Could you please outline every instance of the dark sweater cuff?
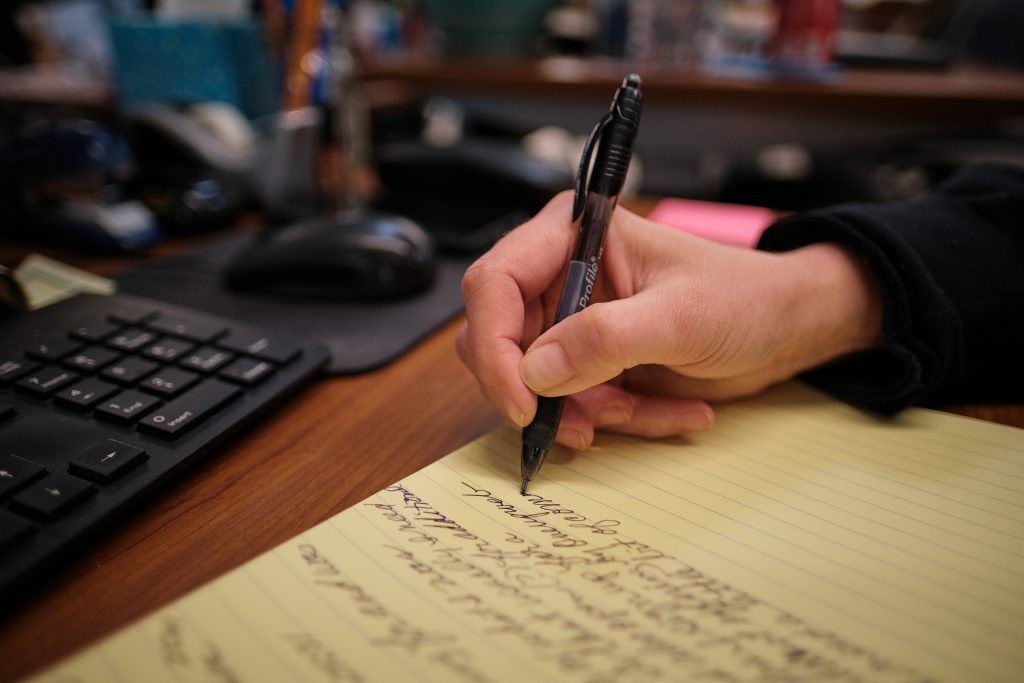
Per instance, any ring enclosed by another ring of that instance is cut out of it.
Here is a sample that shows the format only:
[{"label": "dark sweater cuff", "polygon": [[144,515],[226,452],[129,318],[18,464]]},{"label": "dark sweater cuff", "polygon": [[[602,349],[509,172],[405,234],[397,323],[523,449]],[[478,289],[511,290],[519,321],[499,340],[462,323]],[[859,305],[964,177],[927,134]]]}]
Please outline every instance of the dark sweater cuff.
[{"label": "dark sweater cuff", "polygon": [[889,413],[915,403],[961,400],[995,400],[1021,395],[1012,378],[1024,374],[1024,251],[1024,169],[986,164],[961,172],[931,193],[911,202],[848,205],[796,215],[777,222],[763,234],[757,248],[773,251],[790,250],[816,242],[837,242],[859,256],[877,279],[884,299],[883,348],[844,358],[806,374],[807,380],[847,401]]},{"label": "dark sweater cuff", "polygon": [[[865,205],[849,205],[828,210],[809,212],[784,219],[770,226],[759,241],[758,248],[770,251],[785,251],[820,242],[834,242],[843,245],[860,258],[874,275],[880,287],[884,302],[883,327],[883,347],[847,356],[804,374],[803,378],[814,385],[848,402],[885,413],[893,413],[919,401],[934,389],[938,380],[947,370],[945,366],[950,356],[948,347],[958,338],[959,321],[952,307],[935,284],[911,247],[887,226],[891,222],[872,216],[878,208]],[[911,313],[921,311],[919,324]]]}]

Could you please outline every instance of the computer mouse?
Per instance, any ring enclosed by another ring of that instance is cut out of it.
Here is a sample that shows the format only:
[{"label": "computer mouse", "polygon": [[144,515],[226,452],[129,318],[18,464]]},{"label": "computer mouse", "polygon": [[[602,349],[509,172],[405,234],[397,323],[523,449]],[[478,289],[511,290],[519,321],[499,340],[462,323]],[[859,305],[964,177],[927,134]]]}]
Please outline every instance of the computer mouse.
[{"label": "computer mouse", "polygon": [[224,274],[227,285],[236,289],[299,298],[309,297],[348,300],[379,300],[411,295],[429,288],[435,273],[434,246],[429,235],[416,223],[398,215],[379,212],[355,212],[304,220],[271,232],[231,260]]}]

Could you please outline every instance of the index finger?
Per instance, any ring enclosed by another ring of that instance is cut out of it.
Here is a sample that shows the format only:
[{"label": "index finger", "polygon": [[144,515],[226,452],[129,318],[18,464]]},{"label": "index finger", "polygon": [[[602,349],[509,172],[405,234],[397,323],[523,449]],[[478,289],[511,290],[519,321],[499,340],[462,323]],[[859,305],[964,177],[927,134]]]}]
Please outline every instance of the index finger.
[{"label": "index finger", "polygon": [[462,282],[462,290],[468,324],[460,341],[460,355],[477,378],[489,400],[517,424],[526,425],[532,417],[536,406],[536,397],[522,382],[519,372],[527,304],[541,295],[556,279],[564,267],[574,234],[571,217],[571,193],[560,193],[535,217],[507,235],[467,270]]}]

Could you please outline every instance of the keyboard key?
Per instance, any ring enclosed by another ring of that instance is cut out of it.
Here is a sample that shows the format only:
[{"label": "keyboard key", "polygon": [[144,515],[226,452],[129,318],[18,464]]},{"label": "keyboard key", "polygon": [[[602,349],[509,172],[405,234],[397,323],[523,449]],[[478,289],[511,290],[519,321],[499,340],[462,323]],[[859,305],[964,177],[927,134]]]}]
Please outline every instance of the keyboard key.
[{"label": "keyboard key", "polygon": [[230,385],[215,379],[208,379],[145,418],[139,424],[139,428],[169,436],[177,434],[206,418],[242,391],[236,386]]},{"label": "keyboard key", "polygon": [[96,409],[97,415],[123,423],[132,423],[160,404],[160,400],[153,396],[147,395],[135,390],[128,390],[116,395],[100,404]]},{"label": "keyboard key", "polygon": [[103,484],[108,483],[143,462],[148,457],[145,451],[141,448],[110,439],[97,445],[73,460],[69,465],[69,471],[73,474]]},{"label": "keyboard key", "polygon": [[163,362],[171,362],[175,360],[194,349],[196,345],[189,341],[173,337],[163,337],[153,344],[143,350],[141,355]]},{"label": "keyboard key", "polygon": [[0,384],[5,384],[11,382],[19,377],[40,367],[38,363],[31,362],[23,359],[9,359],[0,361]]},{"label": "keyboard key", "polygon": [[3,549],[10,545],[12,545],[36,530],[36,527],[26,519],[5,510],[0,510],[0,549]]},{"label": "keyboard key", "polygon": [[105,320],[97,320],[81,324],[71,330],[70,334],[74,337],[85,341],[94,342],[99,342],[108,337],[121,328],[121,325]]},{"label": "keyboard key", "polygon": [[34,371],[17,381],[16,388],[39,397],[44,397],[56,391],[65,385],[78,379],[79,375],[73,372],[57,367],[47,366]]},{"label": "keyboard key", "polygon": [[119,302],[116,308],[108,314],[108,319],[112,321],[132,325],[138,325],[154,317],[158,314],[158,310],[154,308],[136,307]]},{"label": "keyboard key", "polygon": [[52,519],[90,495],[96,490],[88,481],[63,473],[51,473],[41,480],[30,485],[14,496],[11,502],[13,508],[47,519]]},{"label": "keyboard key", "polygon": [[180,365],[187,368],[209,373],[214,372],[232,360],[235,356],[227,351],[208,346],[204,346],[192,352],[180,361]]},{"label": "keyboard key", "polygon": [[81,343],[73,339],[67,338],[57,338],[51,340],[36,342],[28,346],[26,350],[27,354],[34,358],[45,361],[55,361],[82,347]]},{"label": "keyboard key", "polygon": [[202,376],[196,373],[172,367],[165,367],[155,372],[139,385],[139,389],[167,397],[174,396],[196,383]]},{"label": "keyboard key", "polygon": [[0,457],[0,498],[7,496],[45,474],[45,468],[39,464],[12,454],[2,453]]},{"label": "keyboard key", "polygon": [[81,410],[87,410],[100,401],[116,392],[120,389],[115,385],[96,378],[87,378],[82,381],[62,390],[55,395],[55,400],[66,406]]},{"label": "keyboard key", "polygon": [[255,384],[274,372],[276,366],[270,362],[253,358],[239,358],[220,372],[219,376],[230,381],[250,386]]},{"label": "keyboard key", "polygon": [[225,325],[219,322],[190,318],[183,316],[162,314],[147,323],[146,327],[150,329],[206,344],[223,335],[228,329]]},{"label": "keyboard key", "polygon": [[104,368],[100,374],[104,377],[125,385],[131,385],[136,383],[143,377],[160,367],[157,362],[131,356]]},{"label": "keyboard key", "polygon": [[[309,381],[328,357],[321,345],[306,345],[283,327],[269,328],[260,336],[248,333],[241,351],[222,346],[234,324],[228,319],[165,303],[117,293],[110,296],[80,295],[40,309],[12,315],[0,321],[0,594],[46,580],[43,571],[70,556],[97,531],[131,514],[127,503],[154,496],[166,484],[168,471],[183,471],[215,450],[229,435]],[[203,351],[198,370],[182,366],[181,361]],[[292,359],[286,366],[256,355]],[[209,341],[185,339],[182,333]],[[27,353],[35,344],[35,358]]]},{"label": "keyboard key", "polygon": [[64,365],[73,369],[78,369],[89,372],[96,370],[120,358],[121,354],[114,350],[95,345],[89,346],[70,355],[63,361]]},{"label": "keyboard key", "polygon": [[112,348],[124,351],[133,351],[138,350],[156,340],[158,334],[136,327],[132,327],[123,330],[107,339],[105,343]]},{"label": "keyboard key", "polygon": [[280,364],[284,364],[299,354],[300,350],[295,344],[264,335],[242,330],[234,330],[217,342],[218,346],[234,351],[254,356],[263,360],[268,360]]}]

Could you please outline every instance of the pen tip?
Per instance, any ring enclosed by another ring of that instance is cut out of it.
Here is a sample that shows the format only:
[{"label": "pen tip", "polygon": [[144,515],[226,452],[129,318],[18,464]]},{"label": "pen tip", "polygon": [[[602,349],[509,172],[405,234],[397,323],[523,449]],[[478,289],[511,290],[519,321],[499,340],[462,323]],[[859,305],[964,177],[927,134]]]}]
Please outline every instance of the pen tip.
[{"label": "pen tip", "polygon": [[521,495],[526,495],[529,479],[523,478],[520,490]]}]

